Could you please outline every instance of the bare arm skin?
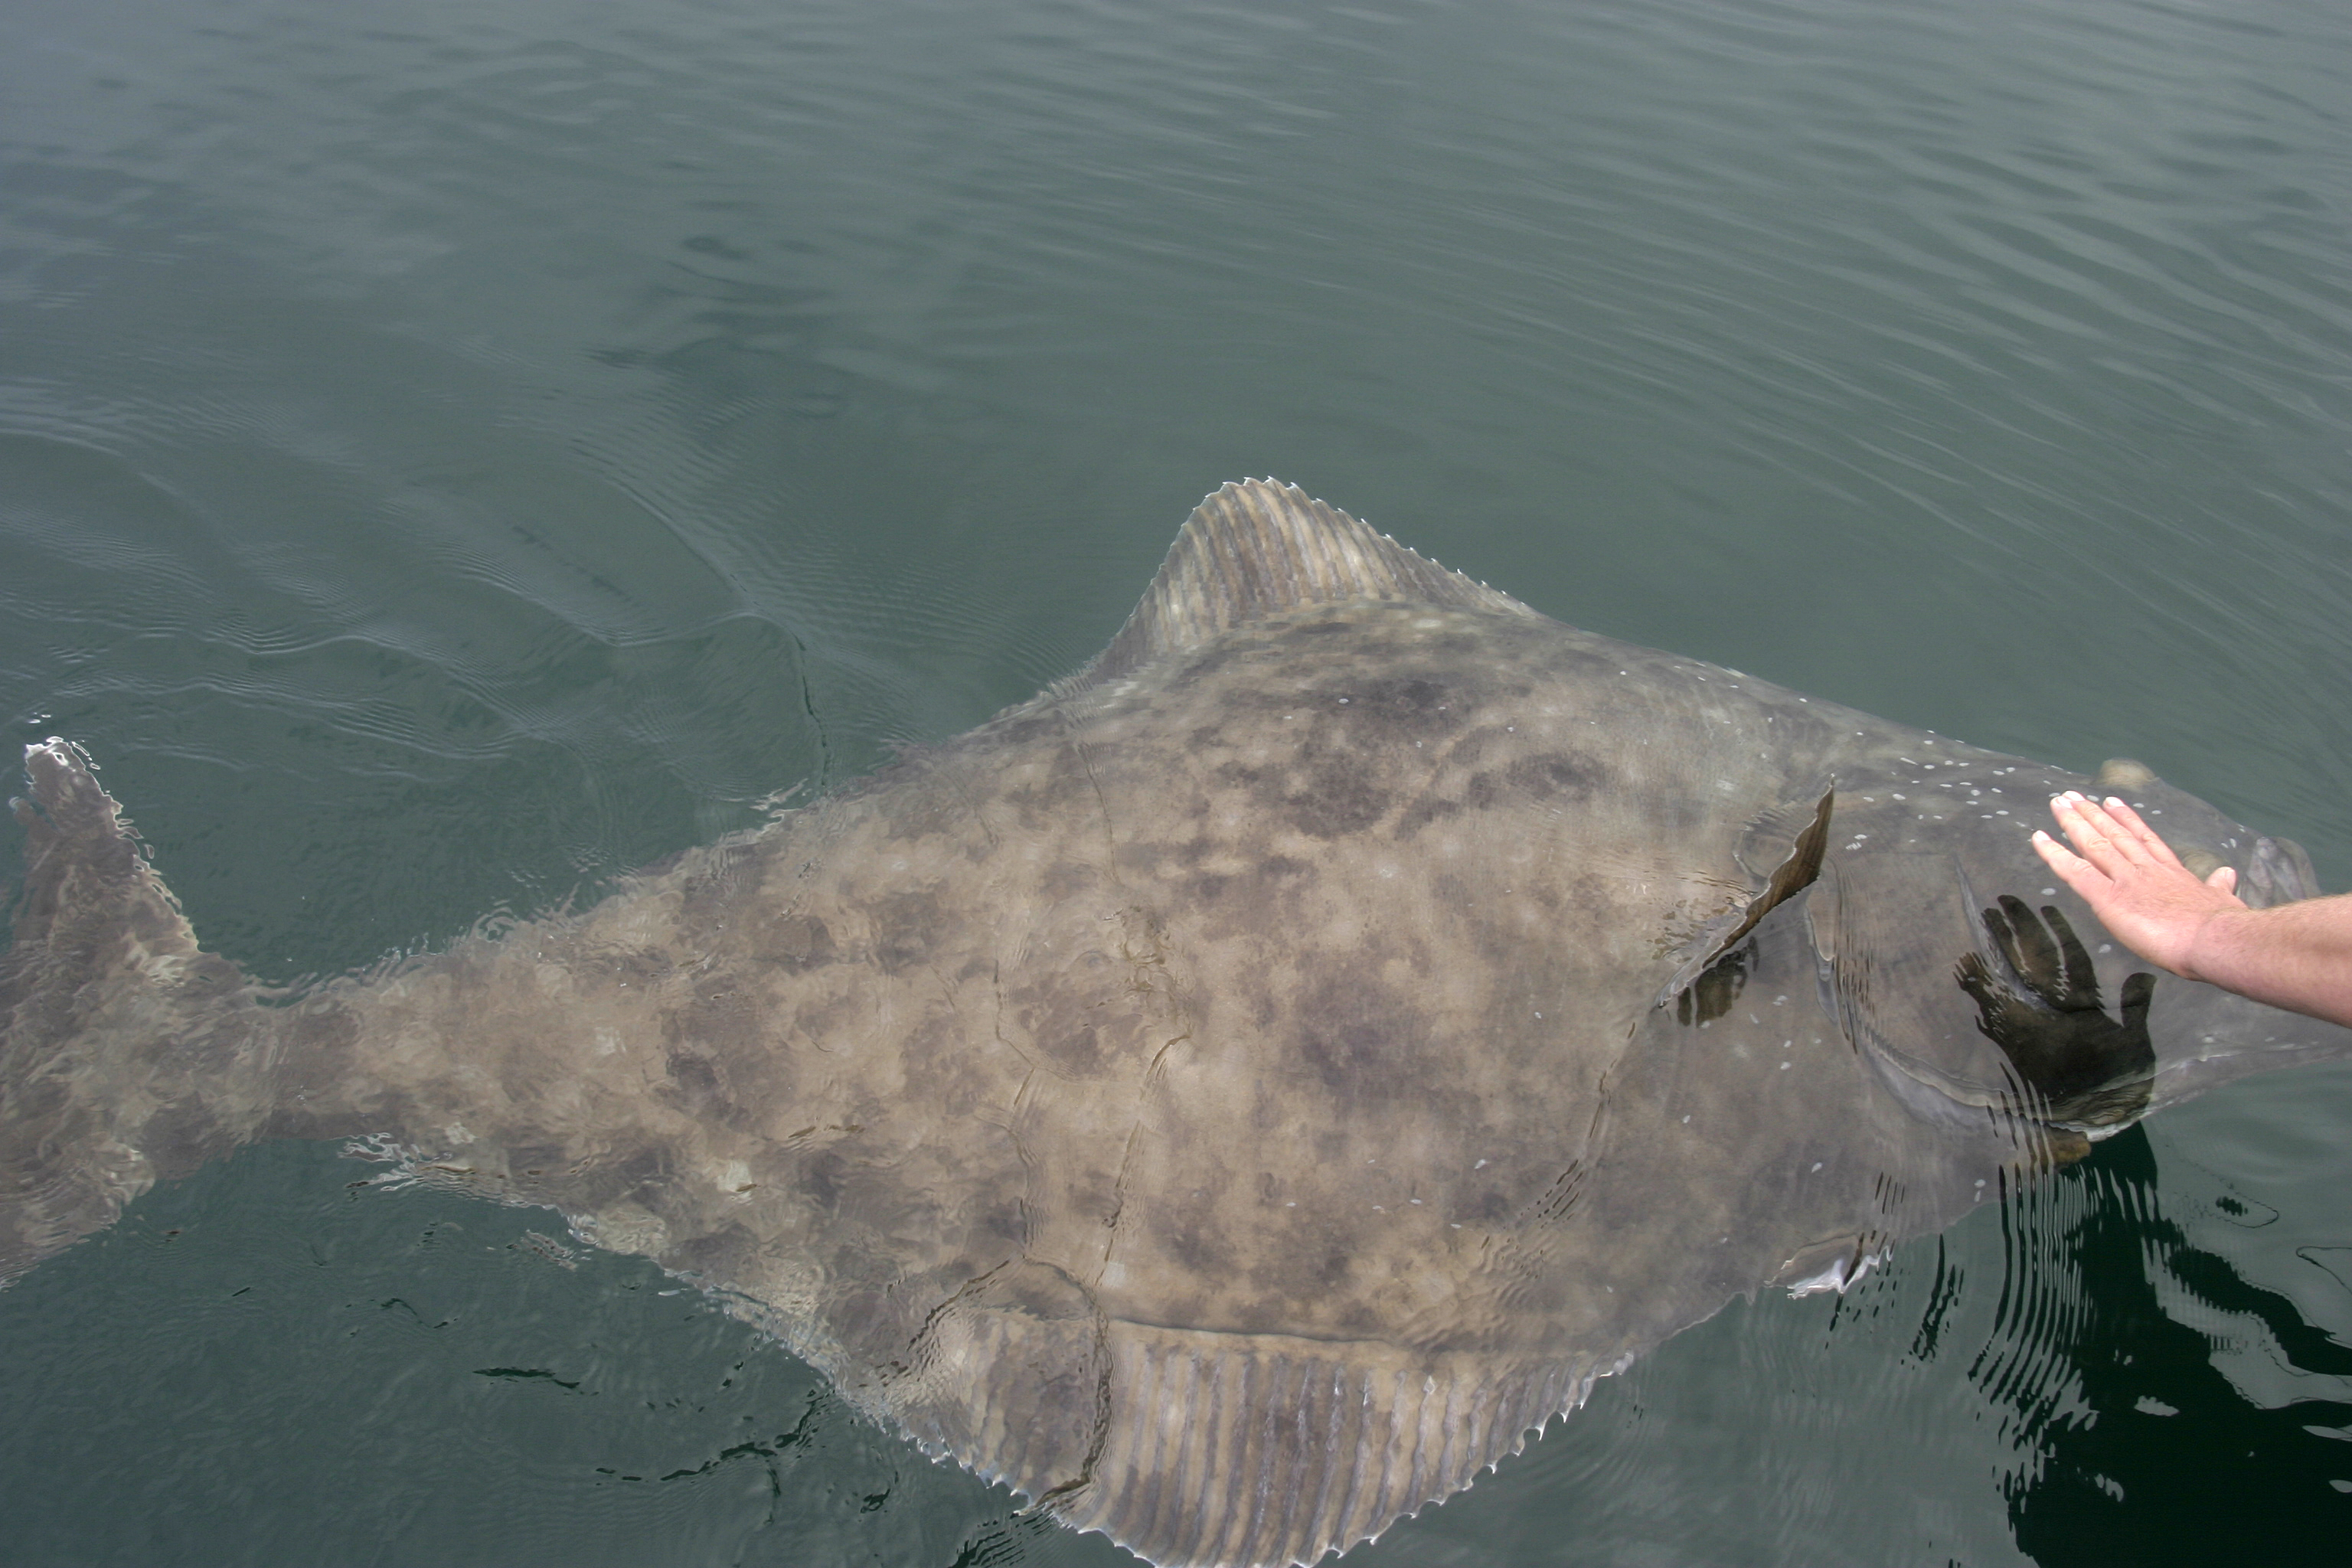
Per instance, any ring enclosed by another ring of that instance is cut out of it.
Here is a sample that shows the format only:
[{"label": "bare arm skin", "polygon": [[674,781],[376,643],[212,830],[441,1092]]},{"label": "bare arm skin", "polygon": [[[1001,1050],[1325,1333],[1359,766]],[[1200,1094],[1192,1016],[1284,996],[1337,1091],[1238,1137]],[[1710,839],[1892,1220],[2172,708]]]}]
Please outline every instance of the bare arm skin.
[{"label": "bare arm skin", "polygon": [[2202,981],[2263,1003],[2352,1026],[2352,895],[2308,900],[2263,910],[2250,909],[2234,894],[2235,871],[2226,866],[2201,880],[2183,866],[2168,846],[2124,801],[2110,796],[2103,805],[2071,791],[2052,799],[2053,813],[2074,847],[2072,853],[2043,831],[2032,836],[2036,848],[2058,876],[2084,899],[2111,932],[2139,955],[2185,978]]}]

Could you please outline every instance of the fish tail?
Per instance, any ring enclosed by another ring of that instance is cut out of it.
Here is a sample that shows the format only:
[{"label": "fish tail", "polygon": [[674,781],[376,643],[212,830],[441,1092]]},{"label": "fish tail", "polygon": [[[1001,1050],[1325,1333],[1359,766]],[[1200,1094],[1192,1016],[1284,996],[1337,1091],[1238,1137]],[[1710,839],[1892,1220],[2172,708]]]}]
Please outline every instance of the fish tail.
[{"label": "fish tail", "polygon": [[0,958],[0,1286],[77,1239],[109,1226],[125,1205],[159,1180],[184,1173],[253,1134],[264,1111],[257,1009],[251,989],[233,963],[200,950],[187,921],[79,747],[54,737],[26,749],[27,795],[9,803],[25,833],[25,883],[9,948]]}]

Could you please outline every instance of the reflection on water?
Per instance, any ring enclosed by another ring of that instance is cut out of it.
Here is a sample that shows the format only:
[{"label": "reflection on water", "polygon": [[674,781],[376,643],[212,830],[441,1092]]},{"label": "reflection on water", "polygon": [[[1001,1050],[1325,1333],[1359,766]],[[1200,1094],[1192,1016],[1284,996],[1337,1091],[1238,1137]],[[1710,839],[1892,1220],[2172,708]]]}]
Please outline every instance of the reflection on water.
[{"label": "reflection on water", "polygon": [[[2352,1432],[2352,1346],[2305,1321],[2293,1300],[2245,1278],[2228,1254],[2200,1247],[2166,1210],[2158,1190],[2158,1163],[2142,1129],[2112,1138],[2089,1163],[2060,1176],[2052,1193],[2006,1214],[2011,1343],[1978,1353],[1969,1372],[1994,1404],[2013,1412],[2021,1443],[2038,1461],[2007,1488],[2019,1547],[2040,1562],[2227,1560],[2245,1550],[2250,1522],[2292,1558],[2317,1561],[2342,1538],[2323,1523],[2322,1500],[2352,1492],[2343,1460],[2312,1439]],[[2271,1405],[2233,1384],[2213,1352],[2218,1337],[2252,1343],[2297,1389],[2291,1400]],[[2207,1214],[2259,1228],[2278,1219],[2226,1191],[2210,1196]],[[2182,1426],[2199,1434],[2193,1446],[2179,1441]]]},{"label": "reflection on water", "polygon": [[[2343,217],[2352,20],[2324,4],[1673,4],[1191,7],[1085,3],[371,6],[364,16],[259,0],[108,11],[24,0],[0,87],[0,708],[20,739],[61,731],[93,746],[208,940],[274,977],[341,969],[581,889],[751,819],[770,791],[861,773],[901,741],[950,734],[1084,660],[1119,622],[1191,500],[1222,479],[1276,471],[1561,617],[2063,765],[2134,754],[2238,816],[2305,841],[2330,889],[2352,882],[2342,791],[2352,648],[2352,271]],[[320,1151],[260,1151],[144,1204],[131,1224],[0,1296],[0,1527],[60,1562],[188,1559],[614,1561],[1116,1562],[859,1426],[792,1362],[610,1258],[563,1270],[520,1238],[543,1217],[342,1189],[356,1171]],[[1901,1253],[1846,1297],[1733,1304],[1460,1500],[1363,1552],[1366,1561],[1555,1562],[2210,1561],[2242,1541],[2315,1562],[2346,1515],[2352,1094],[2325,1072],[2238,1087],[2117,1139],[2047,1189]]]}]

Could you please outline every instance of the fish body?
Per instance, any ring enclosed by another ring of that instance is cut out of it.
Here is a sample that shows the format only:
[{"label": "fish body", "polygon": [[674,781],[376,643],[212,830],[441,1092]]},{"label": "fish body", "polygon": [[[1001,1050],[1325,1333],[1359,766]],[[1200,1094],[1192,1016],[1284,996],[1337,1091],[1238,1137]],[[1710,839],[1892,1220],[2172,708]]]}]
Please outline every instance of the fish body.
[{"label": "fish body", "polygon": [[[2160,1106],[2244,1072],[2352,1053],[2352,1035],[2140,966],[2042,868],[2027,838],[2051,793],[2091,782],[1553,622],[1286,487],[1253,481],[1205,500],[1125,631],[1079,675],[848,790],[635,878],[601,903],[289,996],[263,994],[197,941],[74,747],[31,748],[26,896],[0,985],[0,1279],[108,1222],[137,1193],[257,1137],[351,1138],[435,1181],[562,1211],[584,1239],[656,1259],[803,1354],[875,1418],[1162,1565],[1308,1563],[1455,1489],[1635,1356],[1759,1286],[1843,1289],[1897,1239],[1935,1230]],[[2235,866],[2251,902],[2313,896],[2307,861],[2155,779],[2117,773],[2176,850]]]}]

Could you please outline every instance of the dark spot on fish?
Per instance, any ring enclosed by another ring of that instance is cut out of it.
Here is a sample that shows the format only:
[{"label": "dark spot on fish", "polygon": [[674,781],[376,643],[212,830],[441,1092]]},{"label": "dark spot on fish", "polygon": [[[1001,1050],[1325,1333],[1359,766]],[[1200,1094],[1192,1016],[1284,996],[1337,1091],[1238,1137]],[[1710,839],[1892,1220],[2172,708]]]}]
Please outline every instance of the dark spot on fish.
[{"label": "dark spot on fish", "polygon": [[1366,1078],[1365,1068],[1380,1064],[1391,1054],[1390,1046],[1391,1031],[1381,1021],[1360,1018],[1309,1021],[1299,1033],[1302,1054],[1332,1089],[1344,1091],[1353,1089],[1360,1079]]},{"label": "dark spot on fish", "polygon": [[1361,832],[1373,826],[1387,810],[1391,800],[1360,763],[1334,762],[1314,769],[1305,788],[1286,795],[1282,803],[1290,822],[1300,831],[1311,837],[1328,839]]},{"label": "dark spot on fish", "polygon": [[[886,1373],[903,1373],[909,1337],[905,1324],[906,1308],[890,1290],[877,1284],[857,1289],[842,1289],[828,1304],[827,1321],[845,1351],[874,1368]],[[834,1253],[829,1272],[838,1280],[858,1279],[877,1268],[870,1256],[845,1247]]]},{"label": "dark spot on fish", "polygon": [[718,1109],[721,1099],[719,1072],[709,1058],[690,1051],[674,1050],[667,1055],[667,1072],[676,1089],[677,1098],[695,1114],[703,1115]]},{"label": "dark spot on fish", "polygon": [[[642,990],[649,988],[667,975],[675,966],[669,956],[653,948],[605,952],[602,956],[603,966],[606,975],[626,985]],[[502,977],[498,971],[486,965],[479,977],[485,984],[494,984]]]},{"label": "dark spot on fish", "polygon": [[1545,650],[1544,663],[1548,668],[1548,673],[1554,677],[1573,672],[1585,676],[1613,674],[1620,667],[1617,658],[1571,647],[1556,647]]},{"label": "dark spot on fish", "polygon": [[1464,728],[1469,721],[1475,701],[1460,684],[1423,676],[1405,676],[1372,680],[1352,692],[1350,705],[1359,724],[1370,722],[1405,739],[1430,740]]},{"label": "dark spot on fish", "polygon": [[716,1231],[682,1239],[667,1251],[661,1259],[665,1267],[702,1276],[722,1284],[744,1279],[747,1266],[755,1260],[760,1251],[759,1238],[740,1223],[730,1221]]},{"label": "dark spot on fish", "polygon": [[1066,1070],[1081,1073],[1090,1072],[1102,1065],[1098,1029],[1090,1024],[1047,1030],[1037,1036],[1037,1045]]},{"label": "dark spot on fish", "polygon": [[798,973],[835,963],[838,957],[831,931],[823,920],[812,915],[794,915],[779,920],[772,925],[768,942],[761,955],[787,973]]},{"label": "dark spot on fish", "polygon": [[518,1185],[535,1190],[543,1186],[548,1177],[564,1173],[568,1163],[567,1152],[560,1145],[547,1144],[520,1144],[507,1151],[509,1171]]},{"label": "dark spot on fish", "polygon": [[1335,1095],[1347,1099],[1387,1099],[1420,1091],[1429,1080],[1425,1023],[1408,999],[1378,982],[1367,965],[1343,964],[1318,978],[1295,1009],[1298,1058]]},{"label": "dark spot on fish", "polygon": [[945,919],[937,899],[928,892],[917,891],[891,896],[877,901],[872,910],[874,963],[886,973],[895,975],[928,961]]},{"label": "dark spot on fish", "polygon": [[1219,919],[1229,922],[1255,911],[1272,912],[1273,901],[1289,891],[1289,886],[1312,873],[1308,863],[1290,857],[1277,855],[1262,858],[1246,870],[1236,874],[1203,873],[1183,883],[1193,908],[1216,910]]},{"label": "dark spot on fish", "polygon": [[1601,783],[1599,771],[1590,762],[1553,752],[1523,757],[1509,765],[1505,775],[1514,787],[1537,799],[1565,795],[1574,799],[1590,798]]},{"label": "dark spot on fish", "polygon": [[856,1016],[857,1002],[854,996],[833,989],[792,1005],[787,1026],[778,1031],[779,1037],[792,1037],[798,1047],[813,1044],[822,1048],[824,1043],[836,1039],[847,1020]]},{"label": "dark spot on fish", "polygon": [[955,830],[970,814],[962,801],[949,790],[908,789],[892,797],[887,816],[888,838],[896,842],[946,835]]},{"label": "dark spot on fish", "polygon": [[[676,1063],[684,1056],[708,1062],[718,1092],[709,1100],[696,1101],[704,1113],[740,1123],[745,1104],[787,1102],[792,1097],[792,1058],[775,1048],[769,1012],[732,973],[722,971],[698,976],[684,1005],[665,1012],[661,1023],[674,1078],[682,1092],[690,1088],[688,1078],[679,1078]],[[509,1090],[520,1098],[529,1089],[518,1084]]]},{"label": "dark spot on fish", "polygon": [[1229,762],[1220,764],[1215,771],[1215,775],[1220,782],[1244,789],[1255,790],[1271,776],[1272,770],[1249,766],[1241,763]]},{"label": "dark spot on fish", "polygon": [[1165,680],[1170,691],[1182,691],[1223,672],[1228,666],[1245,659],[1256,650],[1255,641],[1244,636],[1229,635],[1193,654]]},{"label": "dark spot on fish", "polygon": [[798,1185],[821,1207],[829,1210],[837,1205],[847,1170],[847,1161],[837,1151],[828,1148],[803,1162]]},{"label": "dark spot on fish", "polygon": [[1421,828],[1434,821],[1458,815],[1463,808],[1460,802],[1431,795],[1418,800],[1406,809],[1398,821],[1396,831],[1399,837],[1410,837]]},{"label": "dark spot on fish", "polygon": [[1192,837],[1178,843],[1160,845],[1156,853],[1186,867],[1195,866],[1219,847],[1204,837]]},{"label": "dark spot on fish", "polygon": [[1046,870],[1039,879],[1039,891],[1050,900],[1060,900],[1091,890],[1098,880],[1097,872],[1093,868],[1078,862],[1061,860]]},{"label": "dark spot on fish", "polygon": [[566,1194],[567,1207],[576,1201],[587,1208],[605,1208],[625,1198],[635,1199],[656,1213],[669,1186],[667,1162],[658,1145],[640,1149],[603,1167],[593,1167],[583,1173],[588,1178]]},{"label": "dark spot on fish", "polygon": [[1211,1279],[1229,1277],[1234,1271],[1235,1260],[1232,1248],[1211,1238],[1223,1228],[1212,1203],[1196,1199],[1168,1225],[1159,1238],[1168,1253],[1198,1277]]},{"label": "dark spot on fish", "polygon": [[215,1118],[194,1098],[164,1105],[149,1117],[140,1133],[139,1143],[159,1178],[171,1179],[188,1174],[205,1163],[227,1154],[239,1142],[220,1128]]}]

